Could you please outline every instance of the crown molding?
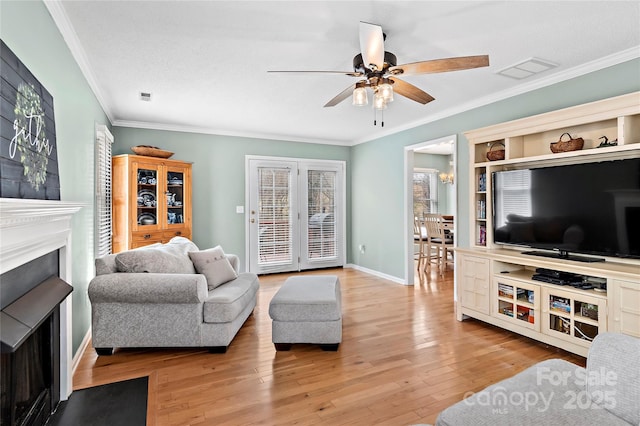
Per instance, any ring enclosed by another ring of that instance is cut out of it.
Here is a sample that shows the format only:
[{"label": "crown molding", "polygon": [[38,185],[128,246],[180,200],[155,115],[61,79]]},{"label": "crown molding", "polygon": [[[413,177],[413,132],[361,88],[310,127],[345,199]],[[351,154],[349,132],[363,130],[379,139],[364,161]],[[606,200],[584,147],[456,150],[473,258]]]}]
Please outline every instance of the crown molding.
[{"label": "crown molding", "polygon": [[220,136],[227,136],[243,138],[250,138],[266,140],[286,141],[302,143],[307,143],[342,146],[350,146],[351,144],[347,141],[321,139],[297,137],[289,135],[283,135],[263,133],[257,133],[237,131],[232,131],[203,127],[172,125],[160,123],[152,123],[140,121],[116,120],[112,122],[113,126],[145,129],[154,130],[171,131],[187,133],[209,134]]},{"label": "crown molding", "polygon": [[85,52],[60,0],[43,0],[54,22],[62,35],[64,40],[81,71],[109,121],[113,124],[113,115],[100,89]]}]

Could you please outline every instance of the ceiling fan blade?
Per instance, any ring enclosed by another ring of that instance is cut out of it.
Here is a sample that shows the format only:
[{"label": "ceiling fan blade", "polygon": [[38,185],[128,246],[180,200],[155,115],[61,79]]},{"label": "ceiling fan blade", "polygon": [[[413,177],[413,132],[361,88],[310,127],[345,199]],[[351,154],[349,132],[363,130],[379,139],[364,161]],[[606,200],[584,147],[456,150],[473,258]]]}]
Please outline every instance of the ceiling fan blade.
[{"label": "ceiling fan blade", "polygon": [[392,87],[394,92],[422,104],[426,104],[434,100],[432,96],[415,86],[402,80],[395,78],[389,78],[393,83]]},{"label": "ceiling fan blade", "polygon": [[338,104],[351,96],[357,84],[353,84],[332,99],[323,106],[326,107],[332,107]]},{"label": "ceiling fan blade", "polygon": [[268,70],[267,73],[313,73],[334,74],[338,74],[351,76],[356,77],[360,77],[364,75],[364,74],[360,72],[350,71],[329,71],[307,70]]},{"label": "ceiling fan blade", "polygon": [[381,26],[364,22],[360,22],[359,33],[360,47],[363,59],[364,65],[367,68],[372,68],[370,64],[374,64],[377,70],[382,70],[384,62],[384,38]]},{"label": "ceiling fan blade", "polygon": [[488,55],[473,56],[449,58],[424,61],[394,66],[389,68],[389,72],[394,75],[411,75],[431,73],[436,73],[484,67],[489,65],[489,59]]}]

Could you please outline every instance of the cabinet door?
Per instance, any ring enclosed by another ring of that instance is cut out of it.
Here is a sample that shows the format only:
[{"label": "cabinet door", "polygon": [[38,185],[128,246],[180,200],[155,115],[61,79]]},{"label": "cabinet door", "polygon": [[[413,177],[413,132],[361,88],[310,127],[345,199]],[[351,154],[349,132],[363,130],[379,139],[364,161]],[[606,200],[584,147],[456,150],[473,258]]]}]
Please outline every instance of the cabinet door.
[{"label": "cabinet door", "polygon": [[172,165],[163,169],[164,175],[163,179],[166,184],[163,200],[166,207],[166,225],[165,229],[167,229],[182,233],[181,228],[190,229],[191,219],[191,190],[190,186],[191,179],[189,167],[184,167]]},{"label": "cabinet door", "polygon": [[587,347],[598,333],[607,331],[607,303],[606,299],[587,294],[546,287],[543,289],[542,312],[542,332]]},{"label": "cabinet door", "polygon": [[535,330],[540,332],[540,286],[522,282],[505,278],[499,275],[495,275],[493,279],[492,296],[495,303],[492,310],[491,315],[498,318],[511,322],[517,325]]},{"label": "cabinet door", "polygon": [[462,307],[468,308],[482,313],[488,315],[490,311],[490,276],[489,259],[463,255],[459,256],[460,262],[460,269],[461,271],[459,284],[460,288],[460,302]]},{"label": "cabinet door", "polygon": [[611,314],[609,317],[609,329],[612,331],[630,335],[640,337],[640,282],[633,282],[618,280],[610,280],[607,288],[610,299],[611,307]]},{"label": "cabinet door", "polygon": [[138,231],[151,232],[155,230],[159,230],[161,221],[159,204],[164,198],[161,191],[163,178],[160,172],[160,167],[158,163],[149,162],[133,161],[130,170],[131,175],[129,179],[131,187],[130,192],[131,199],[130,201],[131,211],[132,231]]}]

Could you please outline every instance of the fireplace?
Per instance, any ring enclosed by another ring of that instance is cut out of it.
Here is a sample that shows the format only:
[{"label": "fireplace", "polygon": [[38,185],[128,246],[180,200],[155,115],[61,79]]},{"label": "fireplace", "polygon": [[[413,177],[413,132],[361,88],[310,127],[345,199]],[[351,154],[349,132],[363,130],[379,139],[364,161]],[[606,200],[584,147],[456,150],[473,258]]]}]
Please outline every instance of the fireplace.
[{"label": "fireplace", "polygon": [[57,402],[68,399],[72,387],[71,310],[71,216],[83,206],[77,203],[44,200],[0,199],[0,301],[2,310],[0,314],[1,358],[1,392],[2,406],[0,420],[0,425],[44,425]]}]

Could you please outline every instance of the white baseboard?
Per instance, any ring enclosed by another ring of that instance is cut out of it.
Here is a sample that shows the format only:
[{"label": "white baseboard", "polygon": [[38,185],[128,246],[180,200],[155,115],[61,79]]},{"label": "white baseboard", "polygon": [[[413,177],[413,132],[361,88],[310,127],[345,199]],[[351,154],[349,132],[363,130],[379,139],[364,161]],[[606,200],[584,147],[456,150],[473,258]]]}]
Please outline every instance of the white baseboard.
[{"label": "white baseboard", "polygon": [[88,346],[91,339],[91,328],[89,328],[78,349],[74,355],[72,359],[72,375],[74,375],[81,359],[85,351]]},{"label": "white baseboard", "polygon": [[354,264],[346,264],[342,267],[354,269],[382,278],[404,285],[408,285],[404,279],[389,275]]}]

